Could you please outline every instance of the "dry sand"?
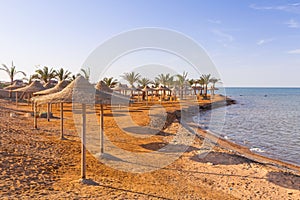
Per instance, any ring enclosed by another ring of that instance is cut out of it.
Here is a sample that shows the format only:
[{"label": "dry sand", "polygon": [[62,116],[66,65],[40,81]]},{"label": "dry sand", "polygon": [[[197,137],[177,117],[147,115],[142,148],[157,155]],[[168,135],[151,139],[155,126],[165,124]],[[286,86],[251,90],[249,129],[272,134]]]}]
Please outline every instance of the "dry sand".
[{"label": "dry sand", "polygon": [[[14,104],[6,100],[0,100],[0,193],[0,199],[64,199],[80,199],[84,198],[99,199],[242,199],[300,199],[300,184],[299,167],[255,155],[244,148],[224,140],[219,140],[217,145],[203,158],[199,158],[199,154],[205,152],[200,138],[196,138],[193,143],[181,157],[174,162],[162,168],[157,169],[151,172],[141,173],[135,173],[120,171],[103,164],[89,153],[87,155],[87,176],[90,184],[83,184],[79,182],[80,174],[80,139],[73,124],[72,109],[71,105],[65,105],[65,135],[68,140],[59,140],[59,119],[55,118],[48,122],[42,118],[38,119],[38,130],[33,130],[33,117],[24,117],[30,110],[30,106],[23,104],[17,108]],[[151,152],[160,148],[173,138],[181,124],[171,115],[172,122],[160,134],[146,138],[136,138],[123,133],[117,126],[109,107],[105,107],[105,133],[116,146],[134,152]],[[148,107],[133,105],[130,114],[134,121],[140,125],[149,124]],[[175,110],[177,105],[165,104],[165,108],[170,112]],[[53,106],[54,116],[59,116],[59,107]],[[205,132],[200,130],[199,134],[210,138]]]}]

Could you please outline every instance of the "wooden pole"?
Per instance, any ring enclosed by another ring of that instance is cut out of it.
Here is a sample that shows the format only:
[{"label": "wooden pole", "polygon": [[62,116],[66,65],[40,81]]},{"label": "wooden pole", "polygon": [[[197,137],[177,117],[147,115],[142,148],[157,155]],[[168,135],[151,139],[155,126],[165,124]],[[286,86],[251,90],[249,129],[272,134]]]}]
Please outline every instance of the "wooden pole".
[{"label": "wooden pole", "polygon": [[34,103],[34,129],[37,129],[37,105],[38,104]]},{"label": "wooden pole", "polygon": [[61,130],[61,137],[62,141],[64,138],[64,134],[63,119],[63,102],[61,102],[60,105],[60,117],[61,119],[60,124],[61,128],[60,126]]},{"label": "wooden pole", "polygon": [[18,92],[16,92],[16,107],[18,107]]},{"label": "wooden pole", "polygon": [[81,178],[82,180],[86,179],[86,146],[85,148],[86,142],[86,105],[84,104],[82,104],[82,131],[81,138],[82,136],[81,151]]},{"label": "wooden pole", "polygon": [[161,90],[160,97],[160,104],[162,104],[162,92]]},{"label": "wooden pole", "polygon": [[104,152],[104,135],[103,131],[104,129],[104,125],[103,114],[104,116],[103,108],[103,104],[100,104],[100,154],[103,154]]},{"label": "wooden pole", "polygon": [[27,102],[29,106],[30,104],[30,93],[27,93]]},{"label": "wooden pole", "polygon": [[47,120],[49,123],[50,119],[50,103],[47,103]]},{"label": "wooden pole", "polygon": [[146,106],[148,106],[148,90],[146,90]]}]

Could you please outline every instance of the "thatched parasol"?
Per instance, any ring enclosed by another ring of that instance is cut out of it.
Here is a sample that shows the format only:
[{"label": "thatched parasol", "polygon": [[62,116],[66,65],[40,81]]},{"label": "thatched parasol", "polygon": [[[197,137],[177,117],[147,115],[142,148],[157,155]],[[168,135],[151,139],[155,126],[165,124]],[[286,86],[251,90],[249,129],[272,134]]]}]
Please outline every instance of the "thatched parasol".
[{"label": "thatched parasol", "polygon": [[9,90],[14,90],[25,86],[19,84],[16,82],[12,83],[14,84],[8,86],[2,89]]},{"label": "thatched parasol", "polygon": [[69,83],[68,81],[64,80],[62,82],[61,80],[58,84],[51,88],[37,92],[36,92],[32,95],[36,96],[39,95],[44,95],[56,93],[64,89]]},{"label": "thatched parasol", "polygon": [[[95,91],[94,87],[85,79],[81,76],[78,76],[75,80],[62,90],[58,92],[42,96],[34,97],[33,100],[35,104],[35,108],[38,105],[52,103],[60,103],[61,109],[61,139],[63,139],[64,138],[63,133],[63,103],[71,103],[73,102],[85,104],[90,103],[94,103],[94,99]],[[37,127],[35,123],[35,128]]]},{"label": "thatched parasol", "polygon": [[132,92],[134,91],[125,84],[122,84],[121,83],[117,84],[114,88],[112,88],[113,91],[117,91],[124,94],[125,96],[127,92],[128,91],[132,91]]},{"label": "thatched parasol", "polygon": [[86,103],[86,104],[90,103],[94,103],[95,88],[84,78],[82,76],[78,76],[77,78],[66,87],[62,90],[58,92],[46,95],[33,98],[35,102],[39,105],[41,104],[52,103]]},{"label": "thatched parasol", "polygon": [[[81,103],[82,105],[82,143],[81,147],[82,151],[81,160],[82,160],[81,173],[81,179],[84,181],[86,177],[86,104],[95,104],[95,94],[96,90],[86,79],[81,76],[79,76],[65,88],[59,92],[43,96],[33,98],[35,105],[35,112],[36,110],[36,104],[55,103],[60,103],[61,107],[60,109],[61,127],[61,139],[64,139],[63,132],[63,103]],[[37,121],[35,115],[34,125],[35,123],[35,128],[37,128]]]},{"label": "thatched parasol", "polygon": [[106,85],[103,81],[99,81],[96,85],[95,88],[100,91],[112,93],[114,91]]},{"label": "thatched parasol", "polygon": [[[167,90],[169,93],[171,91],[168,87],[160,85],[156,88],[154,89],[159,92],[159,91],[163,91],[164,97]],[[162,94],[160,94],[160,102],[161,104],[163,99],[162,98]]]},{"label": "thatched parasol", "polygon": [[177,98],[177,94],[179,90],[180,89],[176,86],[173,86],[175,87],[171,88],[171,96],[174,96],[175,101]]},{"label": "thatched parasol", "polygon": [[115,91],[122,91],[127,89],[128,88],[123,85],[124,84],[119,83],[113,88],[111,88]]},{"label": "thatched parasol", "polygon": [[31,94],[45,89],[42,84],[38,81],[33,81],[32,83],[27,86],[13,90],[13,92],[18,92],[31,93]]},{"label": "thatched parasol", "polygon": [[14,90],[25,86],[19,84],[16,82],[12,83],[14,84],[8,86],[3,89],[8,90],[9,90],[9,98],[13,97],[12,96],[12,90]]},{"label": "thatched parasol", "polygon": [[56,85],[53,84],[49,81],[42,86],[46,89],[48,89],[52,88]]},{"label": "thatched parasol", "polygon": [[[58,84],[51,88],[37,92],[33,93],[34,96],[38,96],[43,95],[51,94],[59,92],[65,88],[69,83],[69,81],[63,80],[64,81],[60,81]],[[50,103],[47,103],[47,121],[50,121]]]},{"label": "thatched parasol", "polygon": [[30,96],[34,93],[39,91],[44,90],[44,88],[42,84],[38,81],[33,81],[32,83],[27,86],[13,90],[13,92],[16,92],[16,104],[17,106],[18,96],[18,92],[22,92],[23,94],[27,94],[29,95],[28,99],[30,99]]},{"label": "thatched parasol", "polygon": [[[152,100],[153,98],[153,91],[155,91],[155,89],[153,88],[148,87],[150,86],[146,86],[142,89],[140,90],[143,91],[146,95],[146,106],[148,106],[148,92],[151,91],[152,93]],[[144,98],[144,93],[143,96]]]}]

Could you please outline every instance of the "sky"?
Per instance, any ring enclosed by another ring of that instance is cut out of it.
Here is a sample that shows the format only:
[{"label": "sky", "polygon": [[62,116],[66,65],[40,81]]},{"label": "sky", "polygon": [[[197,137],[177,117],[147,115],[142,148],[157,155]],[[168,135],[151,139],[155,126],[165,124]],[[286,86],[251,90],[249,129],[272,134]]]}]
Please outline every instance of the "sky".
[{"label": "sky", "polygon": [[[268,1],[258,0],[254,1],[244,0],[194,0],[181,1],[171,0],[110,0],[104,1],[88,0],[84,1],[68,0],[18,0],[0,0],[0,64],[11,65],[12,59],[18,70],[24,71],[28,74],[32,74],[39,67],[46,66],[56,68],[62,67],[72,72],[77,73],[91,53],[101,44],[117,34],[134,29],[146,27],[155,27],[177,31],[191,38],[205,50],[218,71],[222,82],[225,86],[246,87],[300,87],[300,1]],[[124,68],[112,70],[107,76],[113,76],[118,79],[118,75],[128,69]],[[8,80],[7,74],[0,70],[0,80]],[[196,78],[200,75],[190,71],[188,78]],[[187,68],[178,66],[176,70],[180,73]]]}]

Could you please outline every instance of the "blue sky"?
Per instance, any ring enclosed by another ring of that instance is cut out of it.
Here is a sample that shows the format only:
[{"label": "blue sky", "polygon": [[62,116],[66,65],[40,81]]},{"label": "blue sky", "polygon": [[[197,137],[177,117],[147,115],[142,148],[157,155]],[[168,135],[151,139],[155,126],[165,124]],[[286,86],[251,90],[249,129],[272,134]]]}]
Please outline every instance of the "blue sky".
[{"label": "blue sky", "polygon": [[[192,38],[205,49],[217,67],[225,86],[287,86],[300,87],[300,1],[251,1],[229,0],[193,1],[157,0],[147,1],[143,0],[95,1],[90,0],[84,1],[29,0],[23,1],[9,0],[0,0],[0,63],[10,64],[12,59],[18,68],[29,74],[33,73],[38,65],[57,68],[61,66],[76,73],[90,53],[103,42],[118,33],[137,28],[146,27],[158,27],[176,30]],[[6,75],[0,71],[0,80],[7,80]],[[192,78],[196,78],[194,74],[188,74]]]}]

